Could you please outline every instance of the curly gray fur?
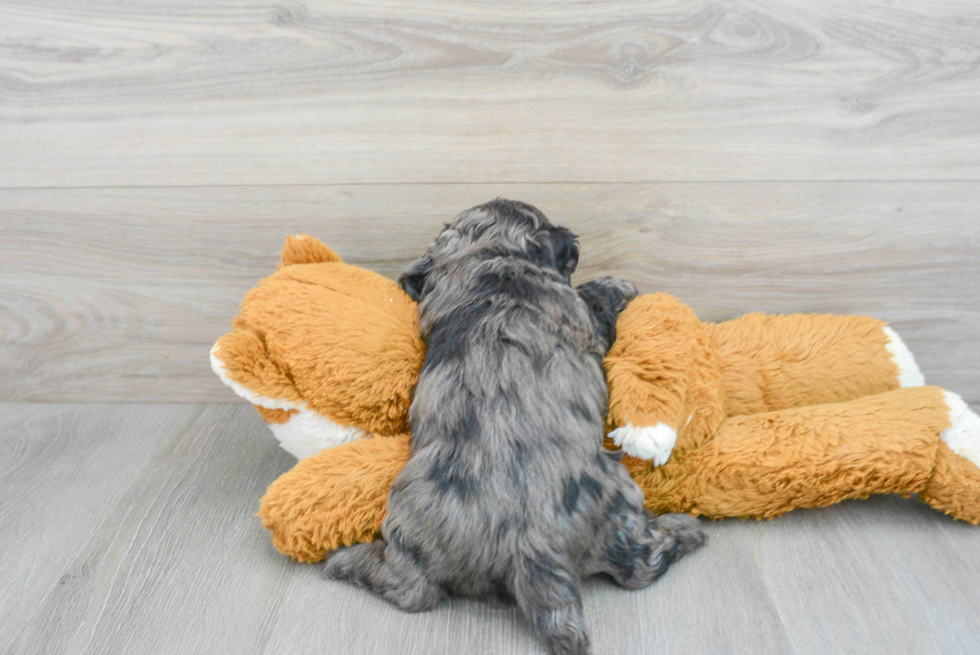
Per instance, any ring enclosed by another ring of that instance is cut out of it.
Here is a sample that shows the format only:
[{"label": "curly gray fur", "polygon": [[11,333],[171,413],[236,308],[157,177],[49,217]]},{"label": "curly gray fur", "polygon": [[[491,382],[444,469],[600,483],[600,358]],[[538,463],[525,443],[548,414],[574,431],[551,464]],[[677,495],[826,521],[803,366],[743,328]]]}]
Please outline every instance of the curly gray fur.
[{"label": "curly gray fur", "polygon": [[522,203],[498,199],[460,214],[399,280],[420,305],[420,327],[428,347],[411,408],[411,458],[391,488],[381,540],[336,551],[325,564],[326,577],[349,580],[409,611],[432,610],[446,594],[516,601],[550,653],[582,654],[590,652],[580,597],[580,578],[603,572],[628,589],[648,586],[682,555],[700,546],[705,538],[695,518],[682,515],[651,516],[643,507],[643,495],[614,454],[601,448],[608,394],[602,360],[615,334],[616,314],[637,294],[632,284],[607,277],[573,289],[569,281],[578,261],[578,239],[567,229],[552,225],[538,209]]}]

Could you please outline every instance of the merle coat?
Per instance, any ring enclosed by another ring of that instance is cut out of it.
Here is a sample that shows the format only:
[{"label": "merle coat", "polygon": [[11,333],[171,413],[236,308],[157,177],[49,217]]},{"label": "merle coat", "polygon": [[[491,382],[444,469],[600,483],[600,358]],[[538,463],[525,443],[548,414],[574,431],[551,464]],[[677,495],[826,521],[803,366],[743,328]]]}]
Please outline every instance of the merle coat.
[{"label": "merle coat", "polygon": [[569,281],[579,259],[576,235],[550,223],[539,210],[522,203],[498,200],[460,214],[400,279],[404,289],[420,303],[420,329],[428,347],[410,411],[412,436],[410,460],[395,481],[389,496],[382,540],[337,551],[325,564],[326,576],[356,583],[409,611],[432,610],[447,593],[517,602],[550,653],[588,653],[589,645],[581,610],[580,581],[582,577],[604,572],[625,588],[645,587],[665,572],[670,563],[705,541],[695,519],[678,515],[652,517],[643,507],[643,495],[614,454],[601,448],[608,394],[602,360],[615,334],[616,315],[636,293],[631,284],[608,277],[574,288]]}]

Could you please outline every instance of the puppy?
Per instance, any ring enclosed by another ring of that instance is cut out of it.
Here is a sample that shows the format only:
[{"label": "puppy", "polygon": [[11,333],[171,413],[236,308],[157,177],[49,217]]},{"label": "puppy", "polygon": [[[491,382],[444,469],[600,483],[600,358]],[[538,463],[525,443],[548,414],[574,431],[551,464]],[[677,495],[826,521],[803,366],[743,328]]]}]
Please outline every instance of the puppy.
[{"label": "puppy", "polygon": [[613,453],[602,448],[608,393],[602,360],[615,335],[616,316],[637,293],[628,282],[606,277],[573,289],[569,279],[578,262],[577,238],[570,230],[552,225],[538,209],[520,202],[496,200],[460,214],[398,280],[419,305],[419,323],[428,347],[410,411],[412,457],[391,487],[381,540],[336,551],[325,564],[324,576],[353,582],[409,611],[432,610],[447,593],[516,602],[550,653],[584,654],[590,650],[582,612],[580,579],[604,572],[625,588],[644,588],[664,573],[670,564],[705,541],[696,519],[683,515],[652,516],[643,507],[645,497]]}]

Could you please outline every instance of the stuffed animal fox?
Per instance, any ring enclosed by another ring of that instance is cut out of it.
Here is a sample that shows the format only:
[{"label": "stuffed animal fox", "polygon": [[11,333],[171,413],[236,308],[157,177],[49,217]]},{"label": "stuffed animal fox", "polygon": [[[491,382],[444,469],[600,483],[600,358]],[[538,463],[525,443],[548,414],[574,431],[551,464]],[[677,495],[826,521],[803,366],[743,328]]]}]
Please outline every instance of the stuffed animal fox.
[{"label": "stuffed animal fox", "polygon": [[[623,463],[645,493],[647,507],[654,512],[684,512],[711,517],[773,517],[798,507],[819,507],[880,493],[915,494],[938,510],[975,524],[980,521],[980,418],[954,393],[925,384],[913,357],[896,333],[876,319],[860,316],[751,314],[723,323],[703,323],[681,302],[668,294],[646,294],[634,299],[619,317],[616,340],[605,361],[609,385],[608,445],[624,450]],[[248,293],[232,328],[211,350],[212,368],[235,392],[256,406],[284,448],[302,460],[270,486],[259,512],[279,551],[305,562],[318,561],[334,548],[372,539],[379,533],[390,485],[410,455],[407,412],[425,350],[418,331],[416,306],[397,284],[367,270],[344,264],[333,250],[309,236],[288,237],[279,270]]]}]

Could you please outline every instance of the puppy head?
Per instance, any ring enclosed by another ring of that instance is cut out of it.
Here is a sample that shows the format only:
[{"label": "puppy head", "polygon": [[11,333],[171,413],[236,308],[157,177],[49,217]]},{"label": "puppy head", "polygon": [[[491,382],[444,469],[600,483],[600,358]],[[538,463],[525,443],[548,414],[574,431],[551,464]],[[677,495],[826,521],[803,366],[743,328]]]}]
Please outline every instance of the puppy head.
[{"label": "puppy head", "polygon": [[555,270],[568,281],[577,266],[579,255],[579,248],[576,235],[566,228],[553,225],[540,210],[526,203],[502,199],[497,199],[461,213],[448,225],[419,259],[412,263],[399,279],[399,283],[414,300],[420,301],[424,294],[430,273],[441,264],[461,256],[509,256],[523,258],[541,267]]}]

